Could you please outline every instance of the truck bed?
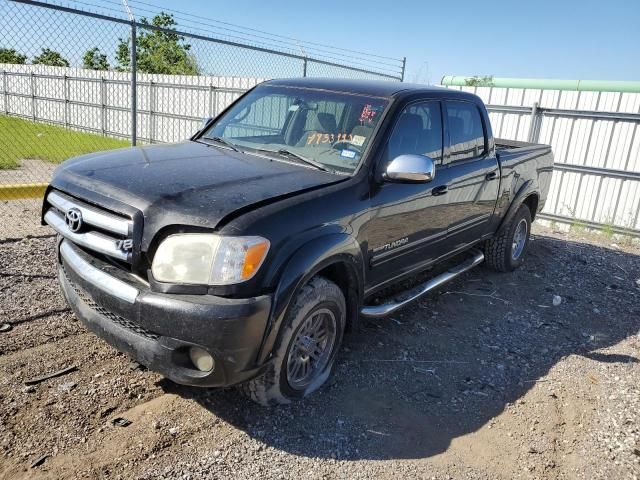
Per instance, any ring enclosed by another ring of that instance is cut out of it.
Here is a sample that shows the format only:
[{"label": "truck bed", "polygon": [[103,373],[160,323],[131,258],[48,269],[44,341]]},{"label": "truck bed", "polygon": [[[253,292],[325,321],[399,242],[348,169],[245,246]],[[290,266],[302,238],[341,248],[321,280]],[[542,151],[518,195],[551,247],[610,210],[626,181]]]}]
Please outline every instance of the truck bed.
[{"label": "truck bed", "polygon": [[513,140],[498,138],[495,139],[496,149],[500,152],[506,153],[510,150],[526,148],[537,149],[551,149],[550,145],[535,143]]},{"label": "truck bed", "polygon": [[[552,167],[553,163],[553,159],[550,145],[526,142],[513,140],[501,139],[495,138],[496,150],[496,154],[503,167],[511,163],[514,167],[524,161],[536,159],[541,159],[536,162],[538,169],[545,167]],[[534,175],[537,176],[540,170]]]},{"label": "truck bed", "polygon": [[[495,138],[496,154],[500,164],[503,188],[515,195],[526,182],[536,186],[534,190],[540,192],[537,211],[541,210],[545,205],[553,171],[553,156],[551,146],[542,144]],[[536,212],[532,212],[534,217]]]}]

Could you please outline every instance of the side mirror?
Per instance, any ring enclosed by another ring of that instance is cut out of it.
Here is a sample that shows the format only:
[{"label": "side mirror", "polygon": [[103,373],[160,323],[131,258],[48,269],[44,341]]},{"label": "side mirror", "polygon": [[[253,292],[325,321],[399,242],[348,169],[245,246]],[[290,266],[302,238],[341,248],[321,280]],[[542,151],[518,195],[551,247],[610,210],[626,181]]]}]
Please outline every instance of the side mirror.
[{"label": "side mirror", "polygon": [[399,182],[422,183],[430,182],[435,176],[435,165],[433,161],[430,157],[416,154],[404,154],[398,156],[388,164],[383,175],[384,179],[391,182]]}]

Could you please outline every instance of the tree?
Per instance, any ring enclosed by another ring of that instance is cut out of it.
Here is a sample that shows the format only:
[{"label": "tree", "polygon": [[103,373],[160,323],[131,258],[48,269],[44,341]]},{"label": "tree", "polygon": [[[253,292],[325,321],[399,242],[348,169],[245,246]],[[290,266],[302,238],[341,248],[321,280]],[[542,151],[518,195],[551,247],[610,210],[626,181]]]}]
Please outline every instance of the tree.
[{"label": "tree", "polygon": [[[137,70],[145,73],[160,74],[176,74],[199,75],[199,68],[194,56],[190,52],[191,45],[184,42],[184,37],[174,33],[176,23],[171,14],[162,12],[152,18],[151,23],[145,18],[140,19],[142,24],[163,29],[159,30],[152,28],[139,30],[137,38]],[[119,65],[117,69],[123,71],[129,71],[131,67],[130,62],[131,55],[129,41],[121,38],[115,55]]]},{"label": "tree", "polygon": [[97,70],[104,71],[109,69],[109,64],[106,55],[101,53],[100,49],[97,47],[95,47],[86,51],[83,56],[83,67],[86,69]]},{"label": "tree", "polygon": [[43,48],[42,53],[38,56],[34,57],[32,63],[35,64],[63,67],[69,67],[69,63],[59,52],[51,50],[47,48]]},{"label": "tree", "polygon": [[27,56],[19,53],[14,49],[0,48],[0,63],[11,64],[25,64]]},{"label": "tree", "polygon": [[491,75],[492,76],[476,76],[470,77],[465,79],[465,85],[467,86],[488,87],[492,87],[494,84],[493,79],[495,78]]}]

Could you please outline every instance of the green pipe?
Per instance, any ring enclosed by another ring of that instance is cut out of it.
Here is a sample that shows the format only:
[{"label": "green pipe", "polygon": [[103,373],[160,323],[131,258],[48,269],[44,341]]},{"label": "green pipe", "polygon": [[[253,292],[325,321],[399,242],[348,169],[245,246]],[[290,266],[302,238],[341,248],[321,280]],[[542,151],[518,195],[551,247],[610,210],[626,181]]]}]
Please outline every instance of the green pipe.
[{"label": "green pipe", "polygon": [[[489,86],[507,88],[522,88],[552,90],[585,91],[609,92],[640,93],[640,81],[615,81],[593,80],[565,80],[543,79],[513,78],[497,78],[495,77],[490,79],[490,83],[485,86]],[[470,86],[469,81],[473,84],[473,80],[477,77],[452,76],[446,75],[442,77],[441,85],[448,86]]]}]

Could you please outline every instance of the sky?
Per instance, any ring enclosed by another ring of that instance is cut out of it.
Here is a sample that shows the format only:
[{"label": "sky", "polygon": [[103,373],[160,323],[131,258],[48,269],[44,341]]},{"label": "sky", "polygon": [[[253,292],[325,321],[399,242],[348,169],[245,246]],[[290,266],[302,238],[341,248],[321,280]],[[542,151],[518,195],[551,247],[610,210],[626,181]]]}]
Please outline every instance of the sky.
[{"label": "sky", "polygon": [[640,0],[576,1],[551,0],[519,1],[464,0],[446,1],[415,0],[394,2],[374,0],[367,1],[323,0],[319,2],[295,0],[272,1],[256,0],[213,1],[208,0],[147,0],[151,3],[249,27],[296,37],[302,40],[322,43],[394,57],[407,57],[407,80],[436,84],[444,74],[575,79],[640,80]]},{"label": "sky", "polygon": [[[438,84],[443,75],[551,78],[559,79],[640,80],[640,0],[574,1],[554,0],[518,1],[464,0],[434,2],[430,0],[366,1],[324,0],[320,2],[297,0],[265,1],[261,0],[129,0],[133,8],[150,9],[148,5],[136,5],[137,1],[153,4],[152,11],[170,9],[307,41],[397,58],[407,57],[405,81]],[[43,46],[59,50],[74,64],[81,63],[82,53],[96,45],[108,54],[113,65],[118,38],[128,37],[128,26],[0,1],[0,3],[0,47],[15,48],[32,58]],[[219,48],[215,51],[208,42],[191,41],[194,53],[204,62],[205,73],[219,70],[219,74],[258,76],[291,76],[299,74],[300,62],[277,62],[254,53],[250,61],[238,62],[238,52]],[[94,4],[123,16],[121,0],[62,0],[66,4],[81,8]],[[150,16],[149,12],[137,11],[137,17]],[[351,63],[351,58],[335,60],[340,63]]]}]

